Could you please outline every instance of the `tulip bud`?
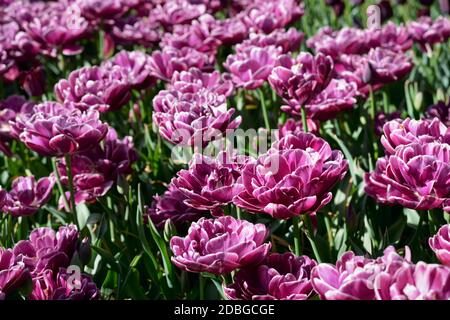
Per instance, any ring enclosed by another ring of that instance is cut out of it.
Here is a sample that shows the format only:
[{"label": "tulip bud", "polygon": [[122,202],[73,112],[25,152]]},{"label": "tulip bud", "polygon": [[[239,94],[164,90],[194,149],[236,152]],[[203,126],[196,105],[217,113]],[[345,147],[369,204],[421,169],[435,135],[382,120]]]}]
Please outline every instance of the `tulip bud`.
[{"label": "tulip bud", "polygon": [[83,264],[83,265],[87,265],[90,262],[92,254],[91,253],[91,246],[90,248],[91,243],[89,238],[87,237],[85,237],[80,243],[78,249],[78,253],[80,260]]}]

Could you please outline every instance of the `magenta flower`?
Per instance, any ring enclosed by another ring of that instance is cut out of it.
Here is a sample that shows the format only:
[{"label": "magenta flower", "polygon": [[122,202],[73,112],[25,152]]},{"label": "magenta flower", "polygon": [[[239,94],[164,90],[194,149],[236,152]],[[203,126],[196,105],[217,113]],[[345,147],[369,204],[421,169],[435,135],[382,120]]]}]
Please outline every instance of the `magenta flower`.
[{"label": "magenta flower", "polygon": [[252,90],[261,87],[267,79],[275,65],[276,59],[281,52],[281,49],[274,46],[268,46],[263,48],[250,45],[238,45],[236,48],[236,54],[228,56],[224,65],[227,70],[231,73],[233,82],[235,83],[237,87],[241,87],[248,90]]},{"label": "magenta flower", "polygon": [[248,45],[258,46],[263,48],[269,46],[282,47],[282,53],[286,53],[296,51],[300,48],[300,45],[304,38],[304,34],[296,29],[292,27],[287,30],[281,29],[277,29],[269,34],[252,33],[249,35],[249,39],[244,41],[243,44]]},{"label": "magenta flower", "polygon": [[[297,135],[301,132],[304,131],[302,121],[300,120],[297,121],[291,118],[288,118],[285,124],[281,125],[278,126],[278,130],[279,130],[277,139],[280,139],[290,134]],[[307,119],[308,132],[315,133],[313,134],[318,134],[319,130],[319,126],[318,122],[307,118]]]},{"label": "magenta flower", "polygon": [[439,101],[434,105],[432,105],[427,108],[426,113],[426,117],[432,119],[436,117],[448,127],[450,126],[450,103],[449,101],[446,105],[444,101]]},{"label": "magenta flower", "polygon": [[423,142],[421,141],[399,146],[395,149],[395,153],[377,160],[375,171],[370,173],[366,173],[364,177],[365,185],[365,192],[369,195],[375,198],[378,202],[386,204],[398,204],[405,207],[417,210],[428,210],[436,208],[442,208],[446,211],[450,211],[450,191],[448,187],[448,181],[450,177],[450,145],[436,142]]},{"label": "magenta flower", "polygon": [[220,95],[230,96],[234,90],[234,86],[231,80],[231,76],[227,73],[221,74],[219,71],[215,70],[211,73],[202,72],[199,68],[192,68],[187,71],[175,72],[172,77],[169,89],[172,90],[177,90],[183,92],[197,92],[204,88]]},{"label": "magenta flower", "polygon": [[128,75],[128,80],[130,84],[132,89],[144,89],[150,87],[155,81],[151,74],[150,63],[150,56],[145,53],[141,51],[121,51],[110,59],[103,63],[102,68],[114,71],[116,66],[118,66],[124,70]]},{"label": "magenta flower", "polygon": [[8,295],[13,293],[17,290],[25,287],[31,282],[31,278],[30,273],[23,263],[17,262],[14,255],[12,251],[8,249],[4,249],[0,247],[0,301],[6,299]]},{"label": "magenta flower", "polygon": [[244,188],[235,182],[241,174],[239,164],[226,153],[221,151],[216,158],[212,158],[196,153],[190,163],[188,170],[182,170],[177,173],[177,177],[171,181],[187,198],[184,203],[191,208],[203,210],[211,210],[213,215],[223,215],[223,207],[231,202],[234,196],[238,194]]},{"label": "magenta flower", "polygon": [[383,127],[383,135],[381,138],[381,142],[385,149],[386,154],[389,155],[394,154],[397,147],[401,145],[407,145],[414,142],[433,142],[435,141],[445,143],[450,143],[450,130],[441,122],[437,119],[429,120],[414,120],[408,118],[404,120],[398,119],[387,122]]},{"label": "magenta flower", "polygon": [[80,274],[80,279],[71,280],[70,277],[74,275],[70,273],[65,268],[61,268],[57,273],[49,269],[44,271],[39,275],[33,278],[33,290],[28,298],[31,300],[95,300],[99,299],[100,293],[95,284],[90,277],[84,274]]},{"label": "magenta flower", "polygon": [[43,271],[49,269],[57,272],[59,268],[69,266],[71,260],[78,247],[78,232],[76,226],[73,225],[61,226],[57,232],[50,228],[44,227],[38,228],[32,231],[28,240],[21,240],[15,245],[13,251],[17,261],[21,261],[30,271],[34,277]]},{"label": "magenta flower", "polygon": [[429,239],[429,244],[431,248],[434,252],[441,263],[450,267],[450,224],[448,224],[443,226],[439,229],[438,233]]},{"label": "magenta flower", "polygon": [[206,6],[203,4],[193,4],[187,0],[175,0],[173,1],[168,1],[163,4],[158,4],[151,12],[155,20],[160,22],[166,29],[171,30],[172,26],[188,23],[204,14],[206,11]]},{"label": "magenta flower", "polygon": [[169,82],[176,71],[186,71],[193,67],[203,70],[211,66],[215,58],[188,47],[183,47],[182,49],[178,49],[170,47],[166,47],[161,51],[154,51],[151,56],[150,63],[151,75],[158,79]]},{"label": "magenta flower", "polygon": [[440,16],[434,21],[429,17],[421,17],[416,20],[418,21],[412,21],[408,23],[408,30],[413,39],[417,42],[423,47],[427,44],[432,45],[438,43],[443,43],[447,41],[450,36],[450,20],[446,17]]},{"label": "magenta flower", "polygon": [[239,15],[223,20],[217,20],[214,28],[211,33],[219,40],[220,40],[223,45],[228,46],[234,45],[240,43],[247,38],[249,33],[247,25],[244,23]]},{"label": "magenta flower", "polygon": [[213,16],[207,14],[201,16],[199,19],[195,20],[189,25],[175,25],[170,33],[164,34],[161,41],[161,47],[163,48],[167,46],[182,50],[183,47],[188,47],[207,54],[210,55],[216,55],[218,47],[221,45],[221,41],[216,36],[214,32],[217,27],[217,22]]},{"label": "magenta flower", "polygon": [[41,45],[43,52],[48,55],[55,56],[59,53],[66,55],[72,55],[81,53],[84,48],[76,43],[86,37],[90,31],[89,23],[77,11],[78,7],[74,4],[67,5],[64,1],[49,4],[42,13],[33,17],[31,21],[24,24],[25,29],[30,36]]},{"label": "magenta flower", "polygon": [[73,102],[76,107],[81,110],[94,109],[101,112],[112,111],[119,109],[129,101],[130,97],[129,73],[123,68],[118,66],[109,68],[103,68],[95,66],[93,67],[85,67],[71,72],[67,80],[65,79],[60,80],[55,86],[55,94],[60,102]]},{"label": "magenta flower", "polygon": [[397,25],[392,22],[388,22],[382,27],[378,29],[377,28],[364,30],[366,38],[368,38],[368,48],[375,48],[379,47],[392,50],[393,51],[402,51],[404,52],[412,48],[413,42],[410,33],[408,32],[408,28],[402,25]]},{"label": "magenta flower", "polygon": [[27,177],[19,177],[13,180],[11,191],[6,196],[2,209],[2,211],[10,214],[15,217],[32,215],[38,211],[44,204],[48,202],[51,196],[53,187],[55,183],[55,179],[51,177],[50,178],[46,177],[40,179],[36,182],[34,176],[29,176]]},{"label": "magenta flower", "polygon": [[174,185],[173,180],[169,185],[168,189],[162,196],[158,195],[154,196],[152,204],[147,210],[146,218],[150,218],[157,228],[163,228],[167,220],[171,220],[176,226],[180,226],[185,223],[195,221],[209,212],[194,208],[193,208],[185,204],[185,200],[189,199]]},{"label": "magenta flower", "polygon": [[35,151],[44,156],[58,156],[66,154],[71,154],[87,150],[97,145],[105,136],[109,127],[99,120],[99,113],[96,111],[90,111],[82,112],[74,107],[69,103],[62,105],[55,102],[45,102],[34,107],[34,114],[16,120],[15,126],[17,131],[20,131],[20,140],[26,144],[31,150]]},{"label": "magenta flower", "polygon": [[395,112],[388,114],[387,114],[383,112],[378,112],[375,116],[374,123],[375,121],[375,132],[378,136],[382,136],[383,134],[383,128],[386,123],[393,120],[401,118],[401,113],[399,112]]},{"label": "magenta flower", "polygon": [[116,43],[127,45],[139,44],[145,47],[154,47],[161,39],[161,32],[159,23],[158,23],[149,17],[143,17],[132,16],[121,19],[115,19],[111,31],[111,35]]},{"label": "magenta flower", "polygon": [[428,264],[421,261],[414,265],[405,265],[393,272],[385,272],[377,276],[374,284],[376,295],[378,300],[450,300],[450,268],[448,267],[435,264]]},{"label": "magenta flower", "polygon": [[242,177],[238,182],[243,184],[244,190],[233,199],[234,204],[253,213],[265,213],[279,219],[286,219],[303,214],[313,214],[332,200],[332,195],[330,191],[337,182],[343,178],[347,171],[348,164],[340,151],[332,150],[326,141],[309,133],[300,132],[295,135],[288,135],[275,143],[267,153],[245,165],[242,171]]},{"label": "magenta flower", "polygon": [[298,257],[291,253],[278,254],[274,253],[267,257],[265,261],[260,265],[252,268],[246,268],[239,271],[234,277],[234,282],[230,285],[224,288],[224,293],[229,299],[236,300],[306,300],[312,294],[313,290],[310,280],[311,271],[318,263],[306,256],[302,256]]},{"label": "magenta flower", "polygon": [[236,129],[239,125],[241,121],[241,116],[231,120],[234,110],[233,108],[227,110],[226,97],[210,91],[206,89],[202,89],[194,93],[184,93],[172,90],[171,91],[163,90],[153,99],[153,122],[157,126],[162,137],[173,144],[190,145],[205,145],[212,139],[220,137],[229,129]]},{"label": "magenta flower", "polygon": [[[350,110],[352,109],[356,103],[356,97],[358,93],[356,84],[342,79],[332,79],[326,88],[309,101],[304,107],[307,115],[311,118],[323,121],[334,118],[339,112]],[[283,106],[280,109],[295,116],[301,116],[301,108],[299,104]]]},{"label": "magenta flower", "polygon": [[119,0],[76,0],[76,3],[81,11],[81,14],[87,18],[87,19],[95,21],[103,19],[111,19],[121,15],[128,9],[125,4],[125,1]]},{"label": "magenta flower", "polygon": [[394,248],[390,246],[384,251],[384,255],[377,259],[371,259],[360,256],[355,256],[353,252],[347,252],[333,265],[325,263],[320,264],[312,270],[311,279],[312,285],[314,289],[319,295],[322,300],[374,300],[376,296],[374,288],[377,276],[383,272],[393,272],[402,267],[411,265],[409,248],[406,248],[405,259],[397,254]]},{"label": "magenta flower", "polygon": [[287,25],[296,21],[304,14],[304,10],[303,5],[299,4],[297,0],[282,0],[280,1],[257,1],[248,8],[246,12],[247,14],[245,21],[248,26],[259,32],[262,32],[267,34],[278,28],[283,28]]},{"label": "magenta flower", "polygon": [[226,274],[236,269],[256,265],[263,261],[267,255],[271,247],[271,243],[264,243],[268,233],[268,231],[264,225],[260,224],[253,224],[244,220],[237,220],[230,216],[225,216],[215,219],[208,219],[202,218],[197,222],[192,223],[187,236],[183,238],[177,236],[172,238],[170,242],[170,247],[174,254],[172,261],[177,267],[190,272],[207,272],[218,275],[222,274]]},{"label": "magenta flower", "polygon": [[289,55],[283,55],[278,58],[277,65],[272,71],[268,79],[271,86],[290,106],[298,106],[305,105],[327,86],[331,79],[331,75],[333,70],[333,62],[331,57],[320,54],[313,56],[308,53],[301,53],[295,61]]}]

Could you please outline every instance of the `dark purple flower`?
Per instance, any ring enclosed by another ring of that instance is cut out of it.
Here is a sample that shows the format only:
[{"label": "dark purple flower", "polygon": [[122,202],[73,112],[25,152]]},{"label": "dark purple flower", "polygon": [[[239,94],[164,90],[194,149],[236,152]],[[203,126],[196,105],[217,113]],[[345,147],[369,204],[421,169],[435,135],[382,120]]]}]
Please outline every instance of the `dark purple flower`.
[{"label": "dark purple flower", "polygon": [[59,101],[63,102],[72,101],[76,107],[81,110],[95,109],[101,112],[112,111],[119,109],[129,101],[130,97],[130,88],[128,72],[119,66],[108,68],[95,67],[85,67],[71,72],[67,80],[65,79],[60,80],[55,86],[55,94]]},{"label": "dark purple flower", "polygon": [[188,199],[172,182],[169,185],[168,189],[162,196],[158,195],[154,196],[152,204],[147,210],[147,214],[146,218],[150,218],[157,227],[161,229],[163,228],[167,220],[171,220],[176,226],[180,226],[185,223],[198,220],[202,216],[208,214],[208,211],[200,210],[186,205],[184,201]]},{"label": "dark purple flower", "polygon": [[76,3],[81,11],[81,14],[88,19],[95,21],[105,19],[111,19],[121,15],[128,9],[126,5],[126,1],[120,0],[76,0]]},{"label": "dark purple flower", "polygon": [[128,80],[130,84],[133,89],[143,89],[147,88],[153,84],[155,80],[151,74],[150,63],[150,56],[145,53],[141,51],[121,51],[113,57],[102,64],[102,68],[104,68],[107,70],[111,69],[114,72],[115,67],[118,66],[122,68],[128,75]]},{"label": "dark purple flower", "polygon": [[215,58],[188,47],[183,47],[182,49],[178,49],[170,47],[166,47],[161,51],[154,51],[151,56],[150,62],[151,74],[158,79],[169,82],[176,71],[186,71],[193,67],[198,68],[203,70],[211,66]]},{"label": "dark purple flower", "polygon": [[300,45],[304,38],[304,34],[296,29],[292,27],[287,30],[281,29],[277,29],[269,34],[250,33],[249,39],[244,41],[243,44],[256,46],[264,48],[264,47],[271,46],[282,47],[282,53],[286,53],[296,51],[299,49]]},{"label": "dark purple flower", "polygon": [[183,92],[197,92],[204,88],[221,95],[230,96],[234,90],[234,86],[231,80],[231,76],[227,73],[222,74],[216,70],[211,73],[202,72],[199,68],[192,68],[187,71],[175,72],[172,77],[169,89],[172,90],[177,90]]},{"label": "dark purple flower", "polygon": [[246,164],[242,170],[242,177],[238,182],[243,184],[244,190],[233,199],[234,204],[253,213],[265,213],[280,219],[286,219],[303,214],[312,214],[331,201],[332,195],[330,191],[337,182],[347,173],[348,165],[341,152],[336,150],[332,151],[328,143],[324,140],[309,133],[300,132],[295,135],[290,134],[276,142],[268,152],[257,159]]},{"label": "dark purple flower", "polygon": [[34,107],[34,114],[17,119],[15,125],[20,134],[20,140],[26,144],[31,149],[45,156],[57,156],[79,152],[95,147],[105,136],[109,127],[99,120],[99,113],[91,110],[84,112],[74,108],[71,104],[61,104],[54,102],[45,102]]},{"label": "dark purple flower", "polygon": [[30,274],[28,270],[23,263],[17,262],[13,253],[10,249],[4,249],[0,247],[0,301],[6,299],[8,295],[13,293],[17,290],[26,287],[31,280]]},{"label": "dark purple flower", "polygon": [[438,101],[437,103],[428,107],[426,111],[426,117],[432,119],[436,117],[437,118],[447,126],[447,127],[450,126],[450,102],[446,104],[446,103],[442,101]]},{"label": "dark purple flower", "polygon": [[31,232],[28,240],[21,240],[15,245],[13,251],[17,261],[21,261],[30,271],[33,275],[33,277],[48,269],[52,270],[56,273],[62,267],[67,267],[77,249],[79,235],[76,226],[72,225],[61,226],[57,232],[52,229],[47,227],[43,227],[35,229]]},{"label": "dark purple flower", "polygon": [[194,146],[205,145],[213,139],[220,137],[229,129],[236,129],[239,125],[241,121],[240,116],[233,120],[231,118],[234,112],[233,108],[227,110],[226,99],[225,95],[219,95],[206,89],[202,89],[194,93],[171,90],[172,91],[162,90],[153,100],[153,122],[157,126],[162,137],[170,142],[174,144],[187,145]]},{"label": "dark purple flower", "polygon": [[443,226],[439,229],[438,233],[429,239],[429,245],[441,263],[450,267],[450,224],[448,224]]},{"label": "dark purple flower", "polygon": [[22,73],[19,77],[19,80],[24,91],[30,96],[40,96],[44,93],[46,88],[46,74],[44,69],[42,66],[38,66]]},{"label": "dark purple flower", "polygon": [[442,208],[446,211],[450,211],[450,191],[448,187],[448,182],[450,178],[450,145],[444,143],[421,141],[397,146],[393,154],[377,160],[375,172],[366,173],[364,177],[365,185],[365,192],[376,199],[376,201],[387,204],[398,204],[411,209],[420,210],[428,210],[436,208]]},{"label": "dark purple flower", "polygon": [[390,272],[383,272],[377,276],[374,283],[377,300],[450,300],[450,268],[445,266],[434,264],[428,264],[421,261],[414,265],[405,265],[397,269]]},{"label": "dark purple flower", "polygon": [[275,65],[276,60],[279,54],[281,54],[281,48],[273,46],[268,46],[263,48],[251,45],[238,45],[236,48],[236,54],[230,55],[228,56],[224,65],[227,70],[231,73],[233,82],[235,83],[237,87],[241,87],[248,90],[252,90],[261,87],[267,79]]},{"label": "dark purple flower", "polygon": [[326,88],[331,79],[331,75],[333,70],[333,62],[331,58],[320,53],[315,56],[308,53],[301,53],[295,61],[288,55],[283,55],[278,58],[277,65],[272,71],[268,79],[271,86],[290,106],[301,106],[306,104],[320,92]]},{"label": "dark purple flower", "polygon": [[235,182],[241,174],[239,164],[226,153],[221,151],[216,158],[212,158],[196,153],[190,163],[188,170],[182,170],[177,173],[177,177],[171,181],[187,198],[184,203],[192,208],[203,210],[211,210],[213,215],[223,215],[223,207],[231,202],[234,196],[238,194],[244,188]]},{"label": "dark purple flower", "polygon": [[62,53],[65,55],[72,55],[80,53],[84,48],[76,43],[86,37],[90,31],[89,23],[81,16],[77,5],[65,3],[65,0],[60,2],[51,2],[44,11],[34,17],[28,22],[24,23],[24,28],[31,37],[40,44],[44,53],[55,57],[57,53]]},{"label": "dark purple flower", "polygon": [[229,299],[250,300],[306,300],[312,294],[313,290],[310,280],[311,271],[318,263],[306,256],[297,257],[291,253],[278,254],[274,253],[267,257],[265,261],[260,265],[252,268],[246,268],[239,271],[234,277],[234,283],[224,288],[224,293]]},{"label": "dark purple flower", "polygon": [[248,33],[249,33],[247,25],[243,22],[239,15],[234,17],[228,18],[224,20],[217,20],[214,28],[211,33],[218,39],[222,42],[222,44],[227,46],[234,45],[241,42],[248,37]]},{"label": "dark purple flower", "polygon": [[443,43],[447,41],[450,36],[450,20],[446,17],[442,16],[433,21],[430,17],[423,16],[425,17],[421,17],[416,21],[412,21],[408,23],[408,29],[413,39],[417,42],[424,48],[426,44],[431,45],[438,43]]},{"label": "dark purple flower", "polygon": [[195,19],[199,17],[206,12],[206,6],[203,4],[192,4],[187,0],[174,0],[172,1],[168,1],[163,4],[158,4],[151,12],[151,14],[155,20],[160,22],[166,29],[171,30],[172,26],[188,23]]},{"label": "dark purple flower", "polygon": [[29,176],[27,177],[19,177],[13,180],[11,191],[6,196],[2,209],[2,211],[10,214],[15,217],[32,215],[38,211],[40,207],[49,201],[55,181],[55,179],[51,177],[50,178],[46,177],[40,179],[36,182],[34,176]]},{"label": "dark purple flower", "polygon": [[126,18],[114,20],[114,24],[111,28],[111,35],[116,43],[127,45],[132,45],[139,44],[145,47],[152,47],[160,41],[161,37],[160,24],[149,17],[143,17],[131,16]]},{"label": "dark purple flower", "polygon": [[96,300],[100,298],[100,293],[90,276],[80,273],[78,278],[74,272],[68,272],[66,268],[61,268],[57,273],[49,269],[44,271],[33,279],[34,288],[29,297],[30,300]]},{"label": "dark purple flower", "polygon": [[[304,107],[307,115],[312,119],[323,121],[334,118],[338,113],[352,109],[356,103],[356,97],[358,93],[356,84],[342,79],[332,79],[326,88],[309,101]],[[281,109],[282,110],[296,116],[301,116],[301,105],[289,105],[287,106],[282,106]]]},{"label": "dark purple flower", "polygon": [[218,275],[229,273],[236,269],[256,265],[263,261],[267,255],[271,247],[271,243],[264,243],[268,233],[268,231],[263,224],[253,224],[244,220],[237,220],[230,216],[225,216],[215,219],[208,219],[202,218],[197,222],[193,222],[186,237],[173,237],[170,242],[170,247],[174,254],[172,261],[177,267],[190,272],[207,272]]},{"label": "dark purple flower", "polygon": [[378,112],[375,116],[375,132],[378,136],[382,136],[383,132],[383,128],[386,123],[395,119],[397,119],[401,117],[401,113],[399,112],[395,112],[388,114],[387,114],[383,112]]}]

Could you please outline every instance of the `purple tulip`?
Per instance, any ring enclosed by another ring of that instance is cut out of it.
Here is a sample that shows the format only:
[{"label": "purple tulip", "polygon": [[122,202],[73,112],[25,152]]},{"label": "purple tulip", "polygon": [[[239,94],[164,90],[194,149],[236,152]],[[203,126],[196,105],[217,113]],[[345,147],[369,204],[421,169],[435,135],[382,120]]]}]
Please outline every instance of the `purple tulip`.
[{"label": "purple tulip", "polygon": [[208,14],[202,16],[196,20],[192,21],[191,25],[175,25],[170,33],[166,33],[162,38],[161,43],[161,47],[169,46],[177,49],[181,49],[184,47],[188,47],[209,55],[216,55],[218,48],[221,44],[221,41],[215,36],[214,31],[217,26],[215,18]]},{"label": "purple tulip", "polygon": [[[333,118],[340,112],[353,109],[353,108],[356,103],[356,97],[358,93],[356,84],[342,79],[332,79],[326,88],[309,101],[304,107],[307,114],[310,118],[325,121]],[[301,116],[301,110],[298,104],[294,105],[282,106],[281,110],[296,116]]]},{"label": "purple tulip", "polygon": [[30,300],[96,300],[100,298],[100,293],[95,284],[90,277],[84,274],[80,274],[80,278],[72,280],[71,277],[75,277],[75,274],[68,273],[67,269],[61,268],[57,273],[51,270],[46,270],[33,279],[34,288],[29,297]]},{"label": "purple tulip", "polygon": [[145,47],[152,47],[159,43],[161,36],[160,24],[149,17],[143,17],[132,16],[121,19],[115,19],[111,31],[111,35],[116,43],[127,45],[139,44]]},{"label": "purple tulip", "polygon": [[187,71],[175,72],[172,77],[169,89],[172,90],[177,90],[183,92],[197,92],[204,88],[220,95],[231,96],[234,90],[234,86],[231,80],[231,76],[227,73],[222,74],[216,70],[211,73],[202,72],[199,68],[192,68]]},{"label": "purple tulip", "polygon": [[223,206],[230,203],[235,195],[242,191],[243,187],[235,182],[241,174],[239,164],[226,153],[221,151],[216,158],[212,158],[196,153],[190,163],[188,170],[182,170],[177,173],[177,177],[171,181],[187,198],[184,203],[191,208],[203,210],[211,210],[213,215],[223,215]]},{"label": "purple tulip", "polygon": [[127,9],[126,5],[126,1],[120,0],[76,0],[76,3],[81,11],[81,14],[85,17],[90,20],[95,21],[103,19],[112,19],[124,13]]},{"label": "purple tulip", "polygon": [[149,87],[154,84],[155,80],[151,74],[150,63],[150,56],[143,52],[139,51],[121,51],[110,59],[103,63],[102,68],[114,71],[116,66],[118,66],[124,70],[128,75],[128,81],[132,89],[144,89]]},{"label": "purple tulip", "polygon": [[445,143],[450,143],[450,129],[437,119],[429,120],[414,120],[408,118],[404,120],[398,119],[387,122],[383,127],[383,135],[381,138],[381,142],[385,149],[385,154],[390,155],[395,154],[395,149],[399,146],[403,146],[415,142],[433,142],[435,141]]},{"label": "purple tulip", "polygon": [[186,71],[193,67],[203,70],[211,66],[215,58],[188,47],[183,47],[182,49],[178,49],[170,47],[166,47],[161,51],[154,51],[151,56],[150,62],[151,74],[158,79],[169,82],[176,71]]},{"label": "purple tulip", "polygon": [[360,256],[355,256],[354,252],[347,252],[333,265],[326,263],[321,263],[312,270],[311,279],[312,285],[314,289],[319,295],[322,300],[374,300],[376,296],[374,288],[377,276],[383,272],[393,272],[402,267],[411,265],[409,248],[406,248],[405,259],[399,255],[392,246],[384,250],[384,255],[377,259],[371,259]]},{"label": "purple tulip", "polygon": [[398,204],[411,209],[420,210],[430,210],[436,208],[442,208],[446,211],[450,211],[450,191],[448,187],[448,181],[450,177],[450,145],[437,142],[426,142],[421,141],[403,145],[396,146],[395,153],[377,160],[375,171],[370,173],[366,173],[364,177],[365,185],[365,192],[369,195],[375,198],[377,202],[388,204]]},{"label": "purple tulip", "polygon": [[45,91],[46,83],[46,74],[44,68],[41,66],[39,66],[23,72],[19,77],[19,79],[21,86],[28,95],[37,97],[42,95]]},{"label": "purple tulip", "polygon": [[434,21],[429,17],[421,17],[416,21],[412,21],[408,23],[408,28],[409,32],[414,40],[419,43],[424,50],[426,45],[433,45],[437,43],[443,43],[447,41],[450,36],[450,20],[446,17],[440,16]]},{"label": "purple tulip", "polygon": [[247,16],[245,21],[248,26],[258,32],[262,32],[267,34],[279,28],[283,28],[287,25],[296,21],[304,14],[304,10],[303,5],[299,4],[297,0],[289,0],[271,1],[261,0],[257,1],[246,10]]},{"label": "purple tulip", "polygon": [[0,247],[0,301],[6,299],[8,295],[13,293],[17,290],[27,286],[28,283],[31,282],[31,277],[29,272],[27,268],[25,268],[24,264],[16,262],[15,257],[13,253],[10,249],[4,249]]},{"label": "purple tulip", "polygon": [[263,48],[269,46],[282,47],[282,53],[286,53],[296,51],[300,48],[300,45],[304,38],[304,34],[296,29],[292,27],[287,30],[281,29],[277,29],[269,34],[250,33],[249,39],[244,41],[243,44],[257,46]]},{"label": "purple tulip", "polygon": [[421,261],[414,265],[405,265],[393,272],[383,272],[377,276],[374,284],[376,295],[378,300],[450,300],[450,268],[448,267],[435,264],[428,264]]},{"label": "purple tulip", "polygon": [[198,220],[202,216],[207,215],[209,211],[205,211],[195,208],[186,205],[184,201],[188,199],[172,182],[169,185],[168,189],[162,196],[158,195],[154,196],[152,204],[147,210],[147,214],[145,218],[150,218],[157,228],[163,229],[167,220],[171,220],[176,226],[180,226],[185,223]]},{"label": "purple tulip", "polygon": [[45,10],[38,15],[34,16],[32,20],[24,24],[24,28],[31,37],[40,44],[45,54],[56,56],[58,52],[67,55],[72,55],[81,53],[84,48],[76,43],[86,37],[90,31],[89,22],[82,17],[76,4],[70,4],[63,2],[53,2],[48,5]]},{"label": "purple tulip", "polygon": [[44,156],[60,156],[66,154],[71,154],[87,150],[97,145],[105,136],[109,127],[99,120],[99,113],[96,111],[89,111],[83,112],[73,107],[70,103],[62,105],[55,102],[45,102],[34,107],[34,114],[16,120],[15,126],[20,133],[20,140],[26,144],[31,150],[35,151]]},{"label": "purple tulip", "polygon": [[[302,121],[300,120],[297,121],[291,118],[287,119],[287,120],[285,124],[281,125],[278,126],[278,130],[279,130],[277,139],[280,139],[290,134],[296,135],[303,131],[304,131]],[[318,122],[308,118],[307,119],[308,132],[316,134],[320,133],[319,132],[319,124]]]},{"label": "purple tulip", "polygon": [[395,112],[388,114],[387,114],[383,112],[378,112],[375,116],[374,123],[375,121],[375,132],[378,136],[382,136],[383,134],[383,128],[386,123],[393,120],[401,118],[401,113],[399,112]]},{"label": "purple tulip", "polygon": [[429,239],[429,244],[431,248],[434,252],[441,263],[450,267],[450,224],[448,224],[443,226],[439,229],[438,233]]},{"label": "purple tulip", "polygon": [[438,101],[435,105],[432,105],[428,107],[426,113],[426,117],[432,119],[436,117],[448,127],[450,126],[450,102],[446,104],[442,101]]},{"label": "purple tulip", "polygon": [[223,45],[228,46],[234,45],[240,43],[247,38],[249,33],[247,25],[244,22],[240,15],[234,17],[228,18],[224,20],[217,20],[214,28],[211,33],[219,40],[220,40]]},{"label": "purple tulip", "polygon": [[330,191],[333,187],[347,172],[348,164],[340,151],[332,150],[326,141],[309,133],[300,132],[295,135],[290,134],[276,142],[268,152],[245,165],[242,171],[242,177],[238,182],[243,184],[244,190],[233,199],[234,204],[253,213],[265,213],[279,219],[286,219],[303,214],[313,214],[332,200],[332,195]]},{"label": "purple tulip", "polygon": [[230,55],[228,56],[224,65],[227,70],[231,73],[233,81],[237,87],[241,87],[248,90],[253,90],[262,86],[267,79],[275,64],[276,59],[281,53],[281,48],[273,46],[268,46],[263,48],[250,45],[238,45],[236,48],[236,54]]},{"label": "purple tulip", "polygon": [[67,267],[77,249],[79,235],[76,226],[73,225],[61,226],[57,232],[50,228],[44,227],[38,228],[32,231],[28,240],[21,240],[15,245],[13,251],[17,261],[21,261],[30,271],[33,275],[33,277],[48,269],[52,270],[56,272],[62,267]]},{"label": "purple tulip", "polygon": [[331,57],[320,54],[314,56],[308,53],[301,53],[295,61],[288,55],[283,55],[278,58],[277,65],[272,71],[268,79],[271,86],[290,106],[301,106],[306,104],[320,92],[327,87],[331,79],[331,75],[333,70],[333,62]]},{"label": "purple tulip", "polygon": [[32,215],[37,212],[40,208],[42,206],[49,201],[55,182],[54,178],[50,177],[45,177],[40,179],[36,182],[34,176],[29,176],[27,177],[19,177],[13,180],[11,191],[6,196],[3,206],[2,211],[10,214],[15,217]]},{"label": "purple tulip", "polygon": [[411,36],[406,26],[401,25],[397,25],[393,22],[389,22],[383,26],[384,27],[365,30],[365,35],[368,39],[368,48],[375,48],[379,47],[387,49],[394,51],[402,51],[404,52],[412,48],[413,42]]},{"label": "purple tulip", "polygon": [[228,130],[235,129],[240,125],[241,117],[231,120],[234,110],[233,108],[227,110],[226,97],[210,91],[206,89],[201,89],[200,91],[192,93],[172,90],[171,91],[163,90],[153,99],[153,122],[157,126],[162,137],[173,144],[196,146],[206,145],[209,141],[222,135]]},{"label": "purple tulip", "polygon": [[67,80],[65,79],[60,80],[55,86],[55,94],[60,102],[73,102],[76,107],[83,111],[90,109],[100,110],[100,112],[113,111],[119,109],[129,101],[130,97],[130,91],[129,76],[128,72],[119,66],[108,68],[95,67],[85,67],[71,72]]},{"label": "purple tulip", "polygon": [[235,269],[257,265],[265,259],[271,247],[271,243],[264,243],[268,233],[268,231],[264,225],[260,224],[253,224],[244,220],[237,220],[230,216],[225,216],[215,219],[208,219],[202,218],[197,222],[193,222],[186,237],[173,237],[170,241],[170,247],[174,254],[172,261],[177,267],[190,272],[207,272],[218,275],[229,273]]},{"label": "purple tulip", "polygon": [[224,288],[224,292],[228,299],[236,300],[306,300],[312,294],[313,290],[310,280],[311,271],[318,263],[306,256],[302,256],[298,257],[291,253],[278,254],[274,253],[267,257],[261,265],[251,268],[241,269],[234,277],[234,283]]},{"label": "purple tulip", "polygon": [[166,29],[171,30],[173,26],[188,23],[204,14],[206,11],[206,6],[203,4],[192,4],[187,0],[175,0],[171,1],[168,1],[163,4],[159,4],[150,12],[155,20],[160,22]]}]

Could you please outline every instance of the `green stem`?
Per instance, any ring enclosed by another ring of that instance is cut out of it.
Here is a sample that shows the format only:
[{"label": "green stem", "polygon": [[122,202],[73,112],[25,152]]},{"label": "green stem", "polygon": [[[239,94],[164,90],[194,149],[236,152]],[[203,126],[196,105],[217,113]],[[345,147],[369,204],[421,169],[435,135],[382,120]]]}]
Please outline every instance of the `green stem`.
[{"label": "green stem", "polygon": [[303,130],[304,132],[308,132],[309,131],[308,128],[306,113],[304,106],[302,106],[300,107],[301,111],[302,122]]},{"label": "green stem", "polygon": [[55,174],[56,178],[56,182],[58,187],[58,189],[61,194],[66,212],[70,212],[70,207],[65,193],[61,182],[61,178],[58,170],[57,169],[56,158],[52,158],[52,162],[53,170]]},{"label": "green stem", "polygon": [[269,120],[266,106],[265,101],[264,94],[261,88],[260,88],[258,89],[257,90],[259,95],[259,99],[261,104],[263,115],[265,126],[268,132],[270,132],[270,124]]},{"label": "green stem", "polygon": [[204,295],[206,280],[200,272],[199,275],[199,298],[200,300],[204,300],[205,299],[205,295]]},{"label": "green stem", "polygon": [[299,228],[300,220],[298,216],[294,216],[292,219],[293,228],[294,244],[294,251],[295,255],[300,256],[301,252],[301,245],[300,232]]},{"label": "green stem", "polygon": [[76,208],[75,199],[75,195],[73,183],[73,178],[71,161],[71,157],[70,153],[65,155],[66,169],[67,167],[68,184],[70,195],[70,208],[73,216],[73,220],[76,225],[78,228],[80,227],[78,221]]},{"label": "green stem", "polygon": [[242,219],[241,215],[241,211],[240,207],[236,206],[236,211],[237,219],[241,220]]},{"label": "green stem", "polygon": [[315,242],[314,231],[311,220],[309,214],[305,214],[301,217],[303,217],[304,225],[306,228],[306,234],[309,240],[314,254],[317,261],[317,262],[321,263],[322,261],[319,251]]}]

